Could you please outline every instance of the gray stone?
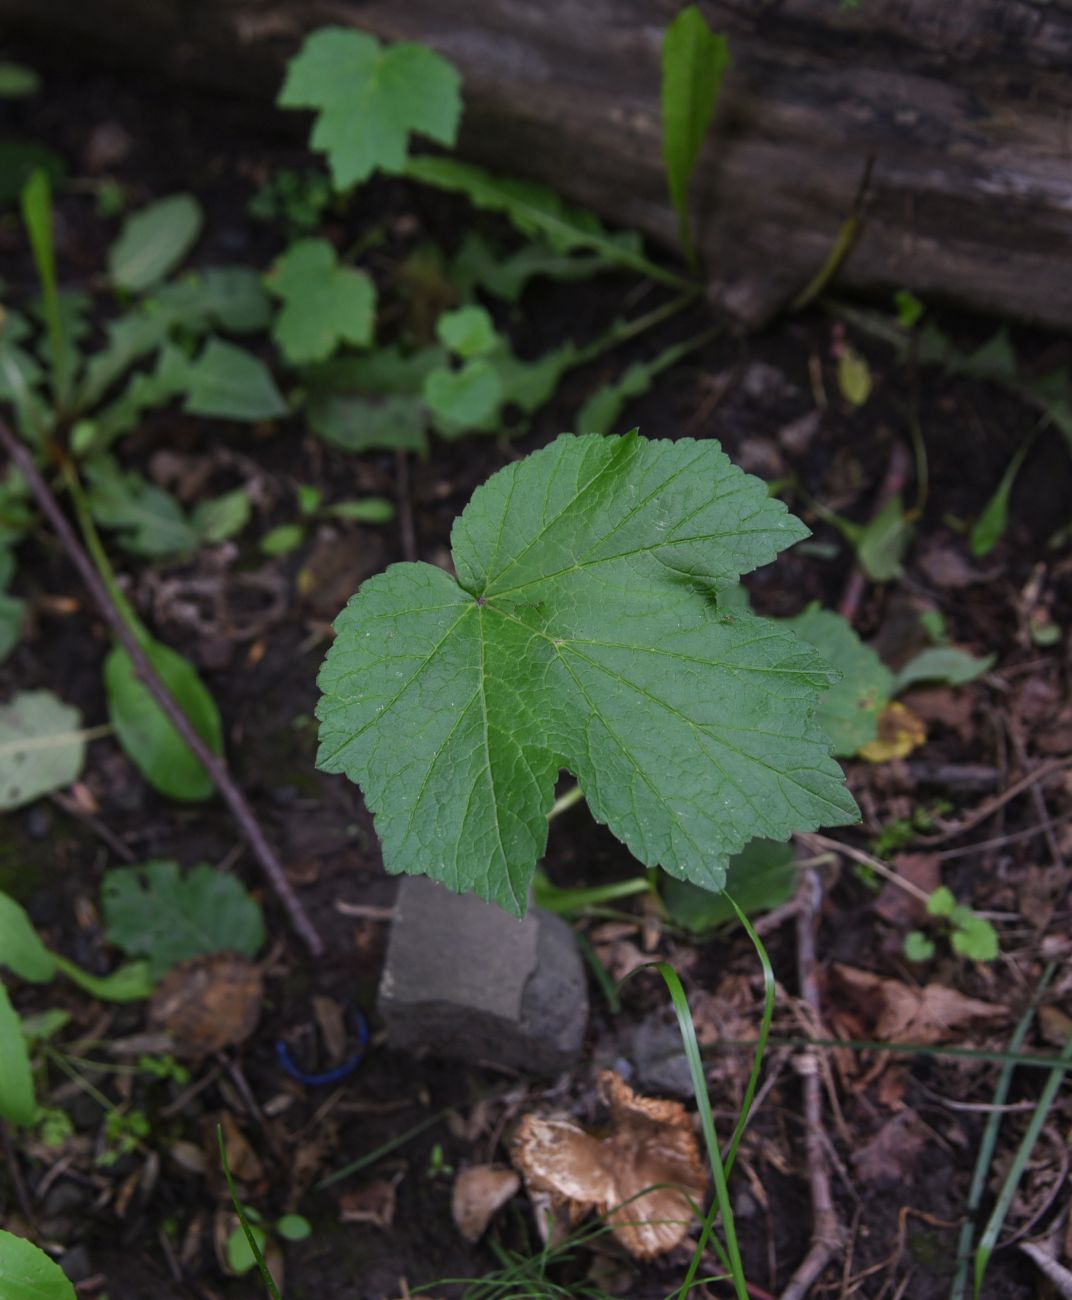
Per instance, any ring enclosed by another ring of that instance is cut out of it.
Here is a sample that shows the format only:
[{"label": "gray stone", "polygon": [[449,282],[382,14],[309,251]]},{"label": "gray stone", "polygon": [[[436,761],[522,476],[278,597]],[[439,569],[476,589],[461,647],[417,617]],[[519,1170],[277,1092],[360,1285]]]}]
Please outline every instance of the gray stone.
[{"label": "gray stone", "polygon": [[627,1055],[635,1071],[634,1080],[642,1092],[690,1097],[693,1093],[691,1076],[677,1021],[657,1012],[633,1027],[627,1038],[628,1048]]},{"label": "gray stone", "polygon": [[576,1060],[582,1047],[588,1012],[587,989],[583,964],[571,930],[559,917],[532,907],[521,921],[471,895],[456,895],[424,877],[406,877],[400,885],[379,996],[379,1006],[391,1047],[545,1075],[568,1067]]}]

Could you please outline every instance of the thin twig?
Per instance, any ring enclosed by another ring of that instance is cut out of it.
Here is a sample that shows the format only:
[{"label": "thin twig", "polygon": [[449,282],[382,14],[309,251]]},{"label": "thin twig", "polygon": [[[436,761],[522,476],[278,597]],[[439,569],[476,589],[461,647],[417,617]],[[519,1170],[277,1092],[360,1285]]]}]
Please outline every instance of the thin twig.
[{"label": "thin twig", "polygon": [[1072,755],[1044,762],[1000,793],[982,804],[957,824],[947,828],[939,834],[918,836],[914,842],[918,845],[931,846],[946,842],[967,832],[986,820],[1006,804],[1037,783],[1060,771],[1072,766]]},{"label": "thin twig", "polygon": [[[781,1300],[803,1300],[834,1255],[843,1245],[844,1233],[834,1206],[827,1163],[826,1137],[822,1120],[822,1090],[817,1060],[813,1051],[802,1058],[806,1154],[808,1159],[813,1220],[812,1242],[807,1253],[782,1294]],[[808,869],[803,880],[797,917],[797,950],[799,993],[819,1024],[821,1009],[817,977],[816,935],[822,903],[822,883],[818,870]]]},{"label": "thin twig", "polygon": [[314,958],[324,955],[324,945],[287,880],[281,864],[223,759],[208,747],[152,665],[145,652],[114,605],[101,578],[28,451],[4,421],[0,419],[0,441],[16,463],[111,630],[128,655],[136,673],[219,790],[246,837],[271,886],[286,911],[293,926]]}]

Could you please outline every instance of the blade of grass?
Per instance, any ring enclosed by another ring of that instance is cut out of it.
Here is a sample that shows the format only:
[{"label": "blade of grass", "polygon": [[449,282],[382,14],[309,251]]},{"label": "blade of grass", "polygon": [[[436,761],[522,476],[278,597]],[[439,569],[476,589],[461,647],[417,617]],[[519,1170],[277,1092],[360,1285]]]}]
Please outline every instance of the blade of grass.
[{"label": "blade of grass", "polygon": [[[704,1068],[694,1025],[680,978],[670,965],[661,961],[654,965],[667,986],[676,1016],[687,1060],[715,1186],[716,1199],[722,1222],[728,1266],[737,1300],[748,1300],[748,1292],[735,1227],[734,1216],[707,1090]],[[679,1292],[679,1297],[684,1300],[698,1267],[696,1252],[686,1280]]]},{"label": "blade of grass", "polygon": [[[973,1275],[973,1300],[979,1300],[983,1280],[998,1237],[1031,1155],[1063,1081],[1063,1075],[1054,1071],[1047,1080],[1036,1108],[1007,1175],[996,1203],[982,1235],[975,1255]],[[1060,1055],[1060,1060],[1072,1063],[1072,1036],[1069,1036]]]},{"label": "blade of grass", "polygon": [[55,255],[52,209],[51,184],[45,170],[35,169],[24,186],[21,195],[21,210],[42,292],[45,320],[51,351],[51,373],[54,398],[60,408],[66,404],[69,375],[67,349],[59,300]]},{"label": "blade of grass", "polygon": [[[773,970],[765,946],[748,919],[732,897],[727,894],[727,898],[751,941],[759,958],[764,978],[764,1009],[751,1072],[743,1097],[738,1121],[724,1160],[725,1178],[729,1177],[742,1138],[747,1125],[758,1084],[773,1016],[776,988]],[[705,1247],[713,1232],[718,1204],[717,1200],[710,1207],[688,1269],[678,1293],[678,1300],[683,1300],[693,1286],[699,1285],[697,1274]]]},{"label": "blade of grass", "polygon": [[318,1182],[315,1186],[316,1190],[324,1190],[345,1178],[376,1163],[386,1155],[402,1146],[443,1118],[447,1113],[448,1108],[444,1108],[423,1120],[397,1137],[389,1140],[365,1155],[335,1171]]},{"label": "blade of grass", "polygon": [[[993,1096],[993,1108],[985,1125],[971,1182],[966,1207],[966,1219],[962,1226],[957,1248],[957,1266],[950,1293],[950,1300],[963,1300],[965,1293],[975,1217],[983,1196],[1003,1115],[1001,1108],[1006,1100],[1015,1068],[1014,1062],[1006,1062],[1001,1070]],[[1055,963],[1050,963],[1044,971],[1037,985],[1030,1004],[1019,1021],[1009,1041],[1009,1051],[1016,1052],[1020,1048],[1034,1017],[1041,996],[1052,979],[1056,968]]]},{"label": "blade of grass", "polygon": [[273,1300],[281,1300],[280,1294],[268,1268],[261,1250],[252,1231],[244,1209],[239,1199],[229,1165],[225,1148],[222,1125],[217,1124],[217,1138],[219,1153],[230,1196],[244,1234],[267,1290]]}]

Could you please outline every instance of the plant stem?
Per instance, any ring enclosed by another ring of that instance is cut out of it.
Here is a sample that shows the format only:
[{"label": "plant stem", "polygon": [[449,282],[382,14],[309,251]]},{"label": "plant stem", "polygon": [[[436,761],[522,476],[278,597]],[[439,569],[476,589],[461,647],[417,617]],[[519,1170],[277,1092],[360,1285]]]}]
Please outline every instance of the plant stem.
[{"label": "plant stem", "polygon": [[0,442],[23,474],[42,511],[55,530],[68,555],[115,636],[130,657],[136,673],[186,744],[209,774],[243,832],[270,885],[287,913],[292,925],[314,958],[324,955],[324,945],[286,877],[281,864],[248,803],[223,759],[210,750],[149,661],[142,643],[127,621],[128,616],[140,628],[108,568],[111,585],[127,612],[126,618],[103,577],[98,573],[28,451],[4,421],[0,419]]},{"label": "plant stem", "polygon": [[584,796],[578,784],[576,785],[555,800],[547,816],[549,822],[583,800]]}]

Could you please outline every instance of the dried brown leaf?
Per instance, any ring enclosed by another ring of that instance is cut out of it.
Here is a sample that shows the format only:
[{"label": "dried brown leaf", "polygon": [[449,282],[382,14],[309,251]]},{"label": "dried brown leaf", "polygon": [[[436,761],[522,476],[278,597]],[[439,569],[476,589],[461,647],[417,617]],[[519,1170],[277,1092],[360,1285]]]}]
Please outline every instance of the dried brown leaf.
[{"label": "dried brown leaf", "polygon": [[873,1188],[889,1189],[900,1184],[910,1177],[919,1156],[930,1138],[930,1132],[913,1110],[903,1110],[884,1123],[865,1145],[853,1154],[852,1161],[858,1177]]},{"label": "dried brown leaf", "polygon": [[832,972],[843,993],[856,1003],[872,1037],[882,1041],[903,1041],[931,1044],[947,1041],[954,1032],[974,1022],[995,1022],[1007,1019],[1007,1008],[968,997],[944,985],[932,984],[919,988],[857,968],[839,964],[832,967]]},{"label": "dried brown leaf", "polygon": [[173,1037],[176,1053],[200,1058],[241,1042],[251,1035],[257,1024],[263,998],[263,976],[259,965],[233,954],[219,953],[187,959],[167,972],[154,992],[150,1005],[150,1022],[156,1028],[163,1028]]},{"label": "dried brown leaf", "polygon": [[340,1223],[367,1223],[385,1230],[390,1229],[393,1223],[396,1206],[396,1189],[401,1177],[401,1172],[391,1180],[380,1178],[344,1193],[339,1200]]}]

